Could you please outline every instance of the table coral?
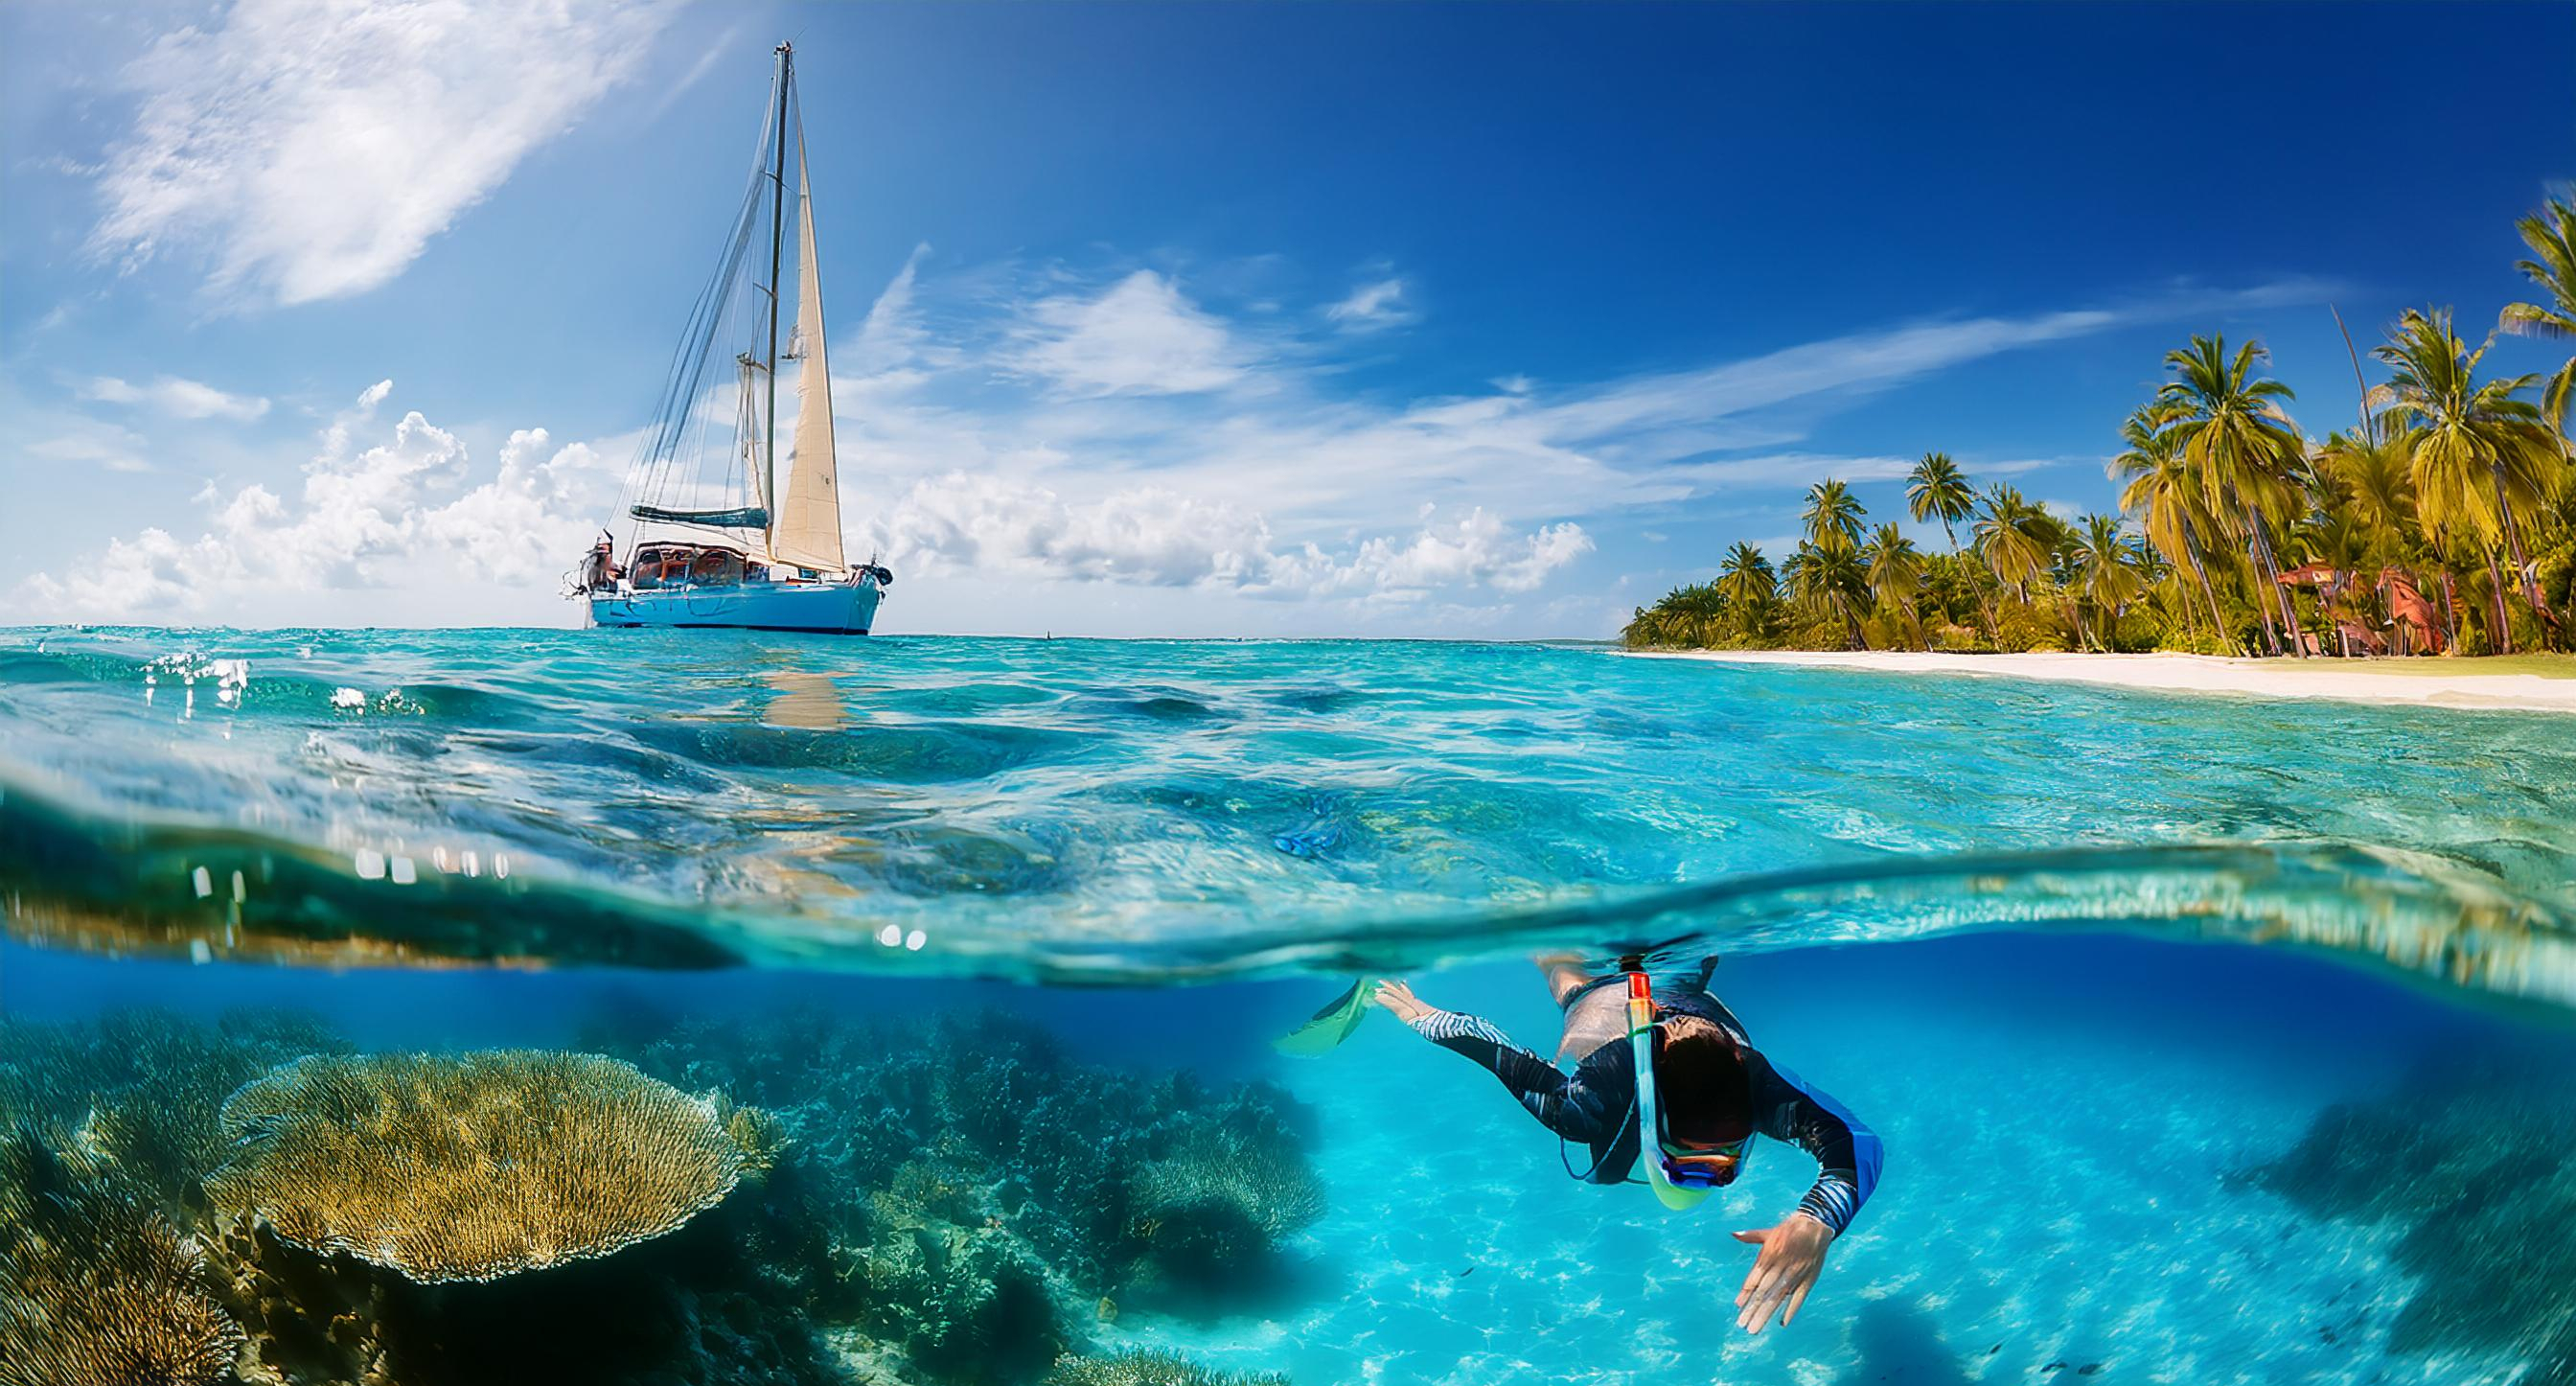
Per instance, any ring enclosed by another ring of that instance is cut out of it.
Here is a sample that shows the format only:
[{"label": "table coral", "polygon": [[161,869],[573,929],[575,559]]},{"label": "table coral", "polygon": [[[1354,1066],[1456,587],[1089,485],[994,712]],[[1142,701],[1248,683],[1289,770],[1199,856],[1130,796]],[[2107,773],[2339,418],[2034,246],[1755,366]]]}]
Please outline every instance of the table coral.
[{"label": "table coral", "polygon": [[344,1253],[425,1283],[484,1281],[608,1254],[676,1229],[724,1198],[768,1153],[746,1149],[731,1131],[755,1131],[722,1102],[692,1097],[610,1058],[545,1051],[493,1051],[459,1056],[393,1055],[306,1058],[283,1066],[233,1094],[220,1118],[233,1158],[204,1181],[217,1209],[252,1216],[286,1241],[322,1254]]}]

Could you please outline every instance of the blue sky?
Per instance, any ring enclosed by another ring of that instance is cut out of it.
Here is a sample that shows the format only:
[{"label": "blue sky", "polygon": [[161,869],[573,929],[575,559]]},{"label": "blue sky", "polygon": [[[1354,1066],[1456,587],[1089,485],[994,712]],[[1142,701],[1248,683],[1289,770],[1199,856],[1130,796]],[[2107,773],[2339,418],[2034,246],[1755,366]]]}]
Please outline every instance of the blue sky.
[{"label": "blue sky", "polygon": [[[0,8],[0,521],[19,562],[0,620],[359,624],[568,623],[554,580],[614,505],[617,485],[747,170],[776,39],[797,40],[836,384],[847,530],[899,570],[888,630],[1606,636],[1633,605],[1709,570],[1728,541],[1784,539],[1807,483],[1844,475],[1878,515],[1898,513],[1903,463],[1930,448],[2069,509],[2107,507],[2115,426],[2189,331],[2264,339],[2312,435],[2348,424],[2356,388],[2328,304],[2368,343],[2402,306],[2448,303],[2480,331],[2520,291],[2511,221],[2576,172],[2576,6],[1017,6],[241,4]],[[2495,360],[2537,370],[2548,350],[2509,339]]]}]

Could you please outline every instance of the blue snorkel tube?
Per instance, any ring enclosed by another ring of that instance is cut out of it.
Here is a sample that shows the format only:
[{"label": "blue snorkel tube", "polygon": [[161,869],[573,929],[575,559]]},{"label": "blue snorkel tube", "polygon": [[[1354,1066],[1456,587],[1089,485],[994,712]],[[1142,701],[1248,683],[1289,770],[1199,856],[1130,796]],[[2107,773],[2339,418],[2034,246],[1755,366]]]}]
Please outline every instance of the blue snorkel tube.
[{"label": "blue snorkel tube", "polygon": [[1682,1211],[1692,1208],[1709,1194],[1709,1188],[1683,1188],[1669,1181],[1664,1165],[1652,1054],[1652,1037],[1655,1017],[1648,976],[1642,972],[1628,973],[1628,1035],[1633,1058],[1639,1122],[1639,1161],[1645,1168],[1647,1182],[1661,1203],[1669,1210]]}]

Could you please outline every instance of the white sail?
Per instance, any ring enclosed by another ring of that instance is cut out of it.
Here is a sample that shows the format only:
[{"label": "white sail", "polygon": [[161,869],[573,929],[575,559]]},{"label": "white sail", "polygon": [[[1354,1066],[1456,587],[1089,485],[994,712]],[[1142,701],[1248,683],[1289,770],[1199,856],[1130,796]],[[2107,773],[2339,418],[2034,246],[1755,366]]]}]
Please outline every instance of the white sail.
[{"label": "white sail", "polygon": [[797,382],[797,412],[788,464],[790,473],[778,502],[769,542],[774,560],[837,575],[846,570],[841,528],[831,399],[815,239],[801,132],[798,139],[799,185],[797,216],[799,227],[798,305],[793,338],[801,357]]}]

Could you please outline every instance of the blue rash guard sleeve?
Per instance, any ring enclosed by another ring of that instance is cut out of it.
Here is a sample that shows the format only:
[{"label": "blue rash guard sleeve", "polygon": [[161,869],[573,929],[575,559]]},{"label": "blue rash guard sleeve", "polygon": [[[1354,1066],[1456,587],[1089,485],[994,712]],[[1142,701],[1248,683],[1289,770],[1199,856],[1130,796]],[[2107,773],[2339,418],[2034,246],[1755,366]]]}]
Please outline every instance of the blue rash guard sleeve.
[{"label": "blue rash guard sleeve", "polygon": [[1758,1130],[1764,1135],[1798,1145],[1818,1161],[1820,1174],[1797,1208],[1839,1234],[1848,1227],[1877,1186],[1884,1157],[1880,1138],[1835,1099],[1754,1051],[1747,1052],[1754,1065],[1753,1080]]},{"label": "blue rash guard sleeve", "polygon": [[1607,1145],[1618,1134],[1625,1115],[1625,1104],[1614,1110],[1599,1091],[1517,1044],[1491,1023],[1472,1015],[1433,1009],[1410,1022],[1419,1033],[1441,1047],[1466,1056],[1493,1072],[1515,1099],[1541,1123],[1564,1138],[1596,1146]]}]

